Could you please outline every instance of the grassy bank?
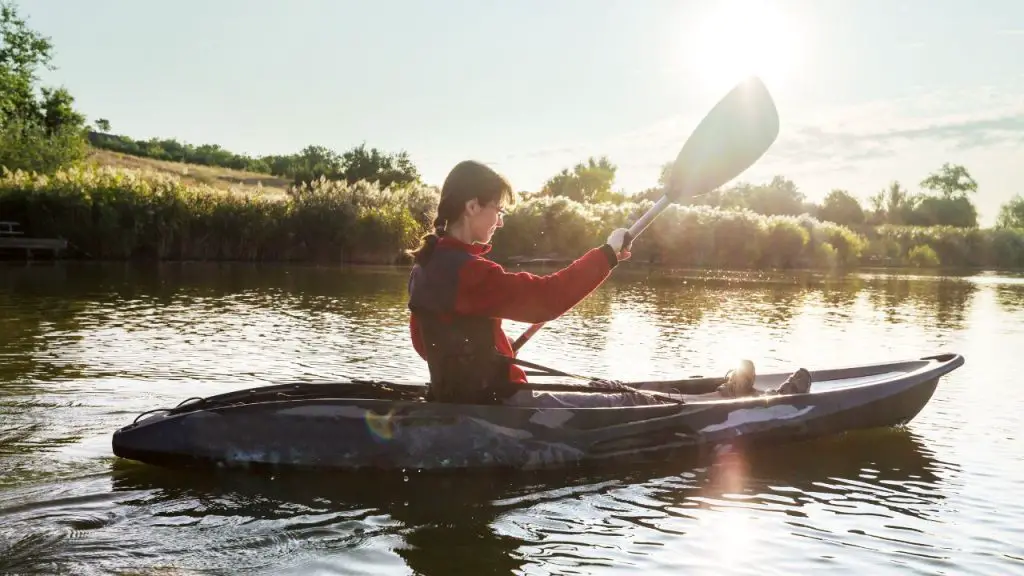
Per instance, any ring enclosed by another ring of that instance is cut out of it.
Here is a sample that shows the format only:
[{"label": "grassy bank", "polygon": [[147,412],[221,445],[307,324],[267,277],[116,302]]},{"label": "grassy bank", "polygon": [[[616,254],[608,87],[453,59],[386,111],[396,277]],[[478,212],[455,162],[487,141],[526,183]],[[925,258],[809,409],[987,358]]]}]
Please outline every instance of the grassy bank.
[{"label": "grassy bank", "polygon": [[227,192],[245,194],[264,194],[270,196],[284,196],[291,185],[292,180],[266,174],[228,168],[161,160],[95,148],[90,148],[84,162],[99,167],[108,167],[166,174],[179,178],[183,183],[193,185],[202,184]]},{"label": "grassy bank", "polygon": [[[403,250],[414,245],[430,223],[437,198],[437,189],[416,184],[385,190],[368,183],[321,182],[280,195],[225,194],[222,189],[202,184],[187,184],[174,176],[105,167],[62,171],[50,177],[6,173],[0,179],[0,219],[20,221],[31,236],[68,238],[78,255],[102,259],[227,260],[292,261],[327,263],[394,263],[403,261]],[[935,227],[867,227],[856,230],[807,217],[766,216],[747,211],[729,211],[706,207],[670,206],[634,245],[634,262],[679,267],[732,268],[851,268],[863,265],[887,266],[1024,268],[1024,230]],[[649,201],[619,204],[582,204],[563,198],[541,197],[522,202],[513,209],[495,238],[494,258],[572,258],[601,243],[612,228],[628,225],[653,204]]]}]

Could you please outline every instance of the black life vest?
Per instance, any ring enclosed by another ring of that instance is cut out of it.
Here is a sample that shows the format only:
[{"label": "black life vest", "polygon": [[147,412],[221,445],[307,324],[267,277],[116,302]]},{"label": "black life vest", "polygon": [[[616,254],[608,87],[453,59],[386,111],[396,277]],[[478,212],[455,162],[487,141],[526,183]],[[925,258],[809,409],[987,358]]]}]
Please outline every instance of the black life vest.
[{"label": "black life vest", "polygon": [[496,404],[516,391],[509,378],[510,359],[495,348],[493,320],[488,317],[456,314],[454,310],[460,267],[475,256],[461,250],[437,246],[426,265],[414,265],[409,281],[409,309],[416,314],[430,374],[429,400],[442,402],[480,404]]}]

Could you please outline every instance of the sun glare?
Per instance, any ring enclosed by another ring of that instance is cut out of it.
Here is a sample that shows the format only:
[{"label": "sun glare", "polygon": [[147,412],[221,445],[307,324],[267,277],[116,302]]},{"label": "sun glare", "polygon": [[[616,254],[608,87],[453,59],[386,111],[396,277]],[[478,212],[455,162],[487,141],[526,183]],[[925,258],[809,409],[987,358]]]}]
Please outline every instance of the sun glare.
[{"label": "sun glare", "polygon": [[696,15],[692,36],[682,38],[689,68],[704,88],[716,92],[726,91],[746,76],[758,75],[773,90],[782,89],[798,64],[800,54],[799,30],[792,16],[783,12],[774,0],[718,0]]}]

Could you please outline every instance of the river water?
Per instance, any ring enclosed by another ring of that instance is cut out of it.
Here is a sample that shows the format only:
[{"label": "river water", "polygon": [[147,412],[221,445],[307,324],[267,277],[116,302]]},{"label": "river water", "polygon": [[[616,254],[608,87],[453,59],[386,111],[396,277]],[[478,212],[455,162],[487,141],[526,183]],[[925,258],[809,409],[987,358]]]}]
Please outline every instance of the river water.
[{"label": "river water", "polygon": [[[545,327],[523,350],[524,358],[570,371],[624,379],[723,374],[739,358],[751,358],[762,372],[912,358],[947,351],[964,354],[967,364],[943,379],[931,402],[905,429],[875,430],[706,461],[676,461],[597,475],[362,478],[328,474],[280,476],[170,472],[119,460],[111,456],[110,434],[142,412],[189,398],[282,380],[381,378],[423,381],[427,369],[408,343],[404,270],[266,265],[45,263],[0,266],[0,574],[90,574],[755,574],[828,573],[999,575],[1024,573],[1024,425],[1024,383],[1016,373],[1024,347],[1024,278],[986,273],[948,277],[888,273],[764,275],[623,270],[570,313]],[[513,337],[526,326],[509,322]]]}]

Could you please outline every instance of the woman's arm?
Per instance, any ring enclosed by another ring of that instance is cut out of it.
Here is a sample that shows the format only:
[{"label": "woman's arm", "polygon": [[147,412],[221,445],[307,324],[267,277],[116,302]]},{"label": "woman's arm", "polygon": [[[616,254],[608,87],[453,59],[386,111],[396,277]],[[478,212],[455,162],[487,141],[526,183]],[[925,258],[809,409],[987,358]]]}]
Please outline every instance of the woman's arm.
[{"label": "woman's arm", "polygon": [[618,258],[613,248],[607,244],[591,250],[565,268],[549,275],[540,276],[526,272],[507,273],[499,264],[481,258],[469,261],[460,270],[455,309],[456,313],[479,315],[532,323],[551,321],[568,311],[600,285],[618,263]]}]

